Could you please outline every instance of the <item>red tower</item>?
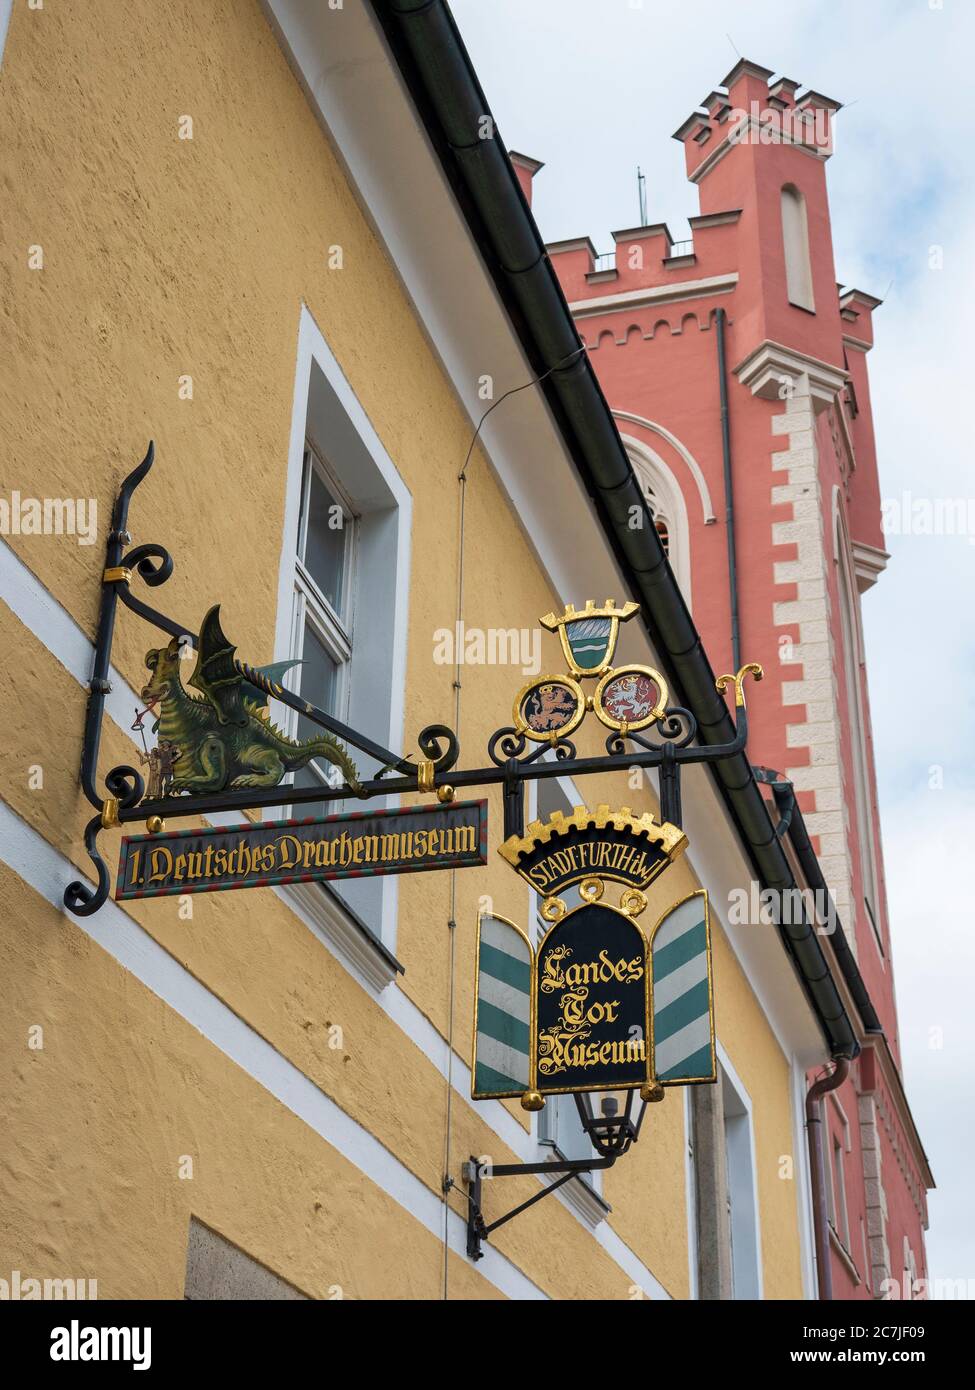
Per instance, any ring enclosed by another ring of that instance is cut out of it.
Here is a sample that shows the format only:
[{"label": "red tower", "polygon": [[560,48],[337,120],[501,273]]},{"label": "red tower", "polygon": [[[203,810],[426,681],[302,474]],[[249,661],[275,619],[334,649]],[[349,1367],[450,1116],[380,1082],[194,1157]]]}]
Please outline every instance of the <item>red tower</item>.
[{"label": "red tower", "polygon": [[[699,187],[700,215],[691,219],[693,242],[675,244],[664,223],[615,232],[615,253],[597,258],[588,237],[552,244],[549,252],[715,669],[735,669],[745,660],[762,662],[772,689],[753,705],[751,758],[791,784],[842,925],[843,939],[830,942],[834,958],[844,955],[852,1016],[861,1020],[863,1051],[845,1083],[822,1100],[823,1161],[827,1174],[833,1297],[904,1296],[925,1271],[926,1190],[933,1182],[903,1091],[860,614],[860,595],[876,582],[886,563],[867,369],[876,297],[836,284],[826,180],[836,102],[743,59],[675,133],[684,148],[689,179]],[[540,165],[524,156],[511,156],[526,193]]]}]

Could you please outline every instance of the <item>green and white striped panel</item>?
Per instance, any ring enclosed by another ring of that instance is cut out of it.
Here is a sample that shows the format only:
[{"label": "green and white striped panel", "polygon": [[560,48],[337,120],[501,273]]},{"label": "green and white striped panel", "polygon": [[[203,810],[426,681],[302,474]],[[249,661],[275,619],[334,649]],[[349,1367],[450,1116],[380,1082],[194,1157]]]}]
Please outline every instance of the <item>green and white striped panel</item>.
[{"label": "green and white striped panel", "polygon": [[654,1073],[658,1082],[674,1084],[713,1079],[716,1075],[713,1039],[709,944],[706,891],[699,891],[673,908],[658,925],[652,941]]},{"label": "green and white striped panel", "polygon": [[529,1088],[532,953],[527,939],[511,922],[489,914],[481,914],[478,923],[478,962],[473,1079],[472,1093],[476,1098],[520,1095]]}]

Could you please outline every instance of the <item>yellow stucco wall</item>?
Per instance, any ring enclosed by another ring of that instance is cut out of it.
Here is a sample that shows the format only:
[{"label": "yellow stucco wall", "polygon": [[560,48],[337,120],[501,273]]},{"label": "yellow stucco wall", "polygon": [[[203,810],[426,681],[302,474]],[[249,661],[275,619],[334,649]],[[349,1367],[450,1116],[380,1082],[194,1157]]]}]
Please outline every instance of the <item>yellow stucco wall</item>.
[{"label": "yellow stucco wall", "polygon": [[[5,211],[0,270],[6,352],[0,406],[6,488],[37,496],[96,496],[101,516],[97,545],[84,547],[65,537],[8,537],[11,548],[90,638],[94,632],[106,528],[117,483],[155,437],[158,461],[130,514],[134,540],[164,542],[178,561],[174,578],[154,596],[166,611],[196,623],[209,602],[221,600],[225,627],[249,661],[271,658],[300,305],[306,303],[414,498],[406,746],[425,722],[453,722],[453,669],[432,662],[433,631],[453,625],[457,563],[457,475],[471,428],[254,0],[153,0],[134,9],[99,0],[85,5],[14,8],[0,85]],[[426,1230],[105,954],[83,931],[4,870],[2,971],[14,998],[3,1029],[4,1069],[15,1095],[3,1169],[1,1269],[90,1272],[104,1296],[180,1296],[190,1212],[313,1295],[339,1283],[351,1297],[439,1296],[443,1253]],[[440,1193],[447,1094],[441,1074],[275,894],[264,891],[196,897],[191,921],[181,920],[176,899],[126,904],[130,916],[192,974],[387,1147],[432,1192]],[[82,868],[81,830],[91,811],[76,786],[85,691],[3,605],[0,640],[15,657],[0,669],[0,787],[12,810]],[[719,929],[714,932],[719,1035],[753,1099],[767,1296],[796,1296],[800,1290],[794,1185],[778,1178],[778,1156],[791,1152],[788,1067]],[[688,1295],[682,1096],[673,1092],[650,1112],[641,1144],[605,1180],[614,1229],[675,1297]],[[483,457],[475,454],[467,495],[466,622],[472,626],[531,626],[555,601]],[[559,1298],[628,1298],[632,1281],[554,1199],[507,1226],[493,1242],[542,1289]],[[445,1037],[450,1004],[449,875],[429,874],[401,880],[397,952],[407,971],[397,984]],[[453,1036],[460,1056],[469,1055],[477,899],[491,894],[498,910],[524,921],[526,891],[495,855],[502,809],[491,795],[492,864],[459,874]],[[507,719],[519,673],[485,666],[464,682],[460,733],[467,763],[483,756],[485,734]],[[470,1152],[514,1161],[471,1106],[453,1098],[452,1175]],[[124,611],[118,621],[113,663],[136,690],[154,632]],[[450,1258],[450,1296],[491,1296],[495,1291],[466,1261]],[[656,890],[648,917],[696,885],[684,863]],[[593,778],[587,796],[653,810],[651,798]],[[106,720],[102,768],[133,759],[133,744]],[[528,1179],[488,1193],[488,1216],[538,1190]],[[180,1153],[197,1156],[192,1182],[173,1176]],[[44,1051],[27,1050],[27,1027],[45,1024]],[[177,140],[177,119],[192,115],[194,140]],[[326,1047],[327,1027],[342,1026],[344,1050]],[[193,375],[194,400],[179,400],[178,377]],[[344,247],[343,269],[327,268],[331,245]],[[30,246],[43,247],[43,270],[28,269]]]}]

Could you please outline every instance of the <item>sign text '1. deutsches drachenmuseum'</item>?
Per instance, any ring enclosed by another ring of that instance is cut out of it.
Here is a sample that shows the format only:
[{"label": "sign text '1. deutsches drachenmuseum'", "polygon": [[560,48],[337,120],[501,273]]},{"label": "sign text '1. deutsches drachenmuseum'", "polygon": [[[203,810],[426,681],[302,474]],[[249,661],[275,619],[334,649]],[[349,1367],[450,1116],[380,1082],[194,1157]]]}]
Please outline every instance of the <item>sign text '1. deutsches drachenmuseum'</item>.
[{"label": "sign text '1. deutsches drachenmuseum'", "polygon": [[295,819],[128,837],[122,840],[116,895],[118,900],[477,866],[486,863],[487,801],[478,800],[433,806],[418,806],[386,811],[349,813],[322,818]]}]

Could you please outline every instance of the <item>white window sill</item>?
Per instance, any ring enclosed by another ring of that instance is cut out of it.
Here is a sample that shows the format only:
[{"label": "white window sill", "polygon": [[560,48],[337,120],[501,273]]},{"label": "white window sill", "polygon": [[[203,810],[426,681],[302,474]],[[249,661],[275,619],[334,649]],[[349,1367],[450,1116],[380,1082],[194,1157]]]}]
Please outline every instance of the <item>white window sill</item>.
[{"label": "white window sill", "polygon": [[[612,1208],[598,1193],[586,1175],[576,1175],[560,1187],[555,1195],[563,1200],[564,1204],[590,1229],[594,1230],[610,1213]],[[540,1142],[539,1160],[545,1162],[564,1157],[553,1144]],[[550,1180],[540,1174],[540,1180],[547,1182],[556,1180],[559,1175],[555,1174]]]},{"label": "white window sill", "polygon": [[282,899],[326,945],[345,967],[364,985],[379,993],[387,988],[404,968],[370,928],[324,884],[311,882],[283,886],[273,889]]}]

